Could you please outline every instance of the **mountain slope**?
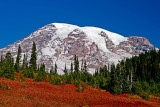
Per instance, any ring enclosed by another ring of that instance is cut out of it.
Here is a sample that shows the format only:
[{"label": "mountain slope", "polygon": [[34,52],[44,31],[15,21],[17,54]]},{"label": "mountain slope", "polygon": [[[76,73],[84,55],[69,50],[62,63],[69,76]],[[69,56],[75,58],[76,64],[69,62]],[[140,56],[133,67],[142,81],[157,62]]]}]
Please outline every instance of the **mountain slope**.
[{"label": "mountain slope", "polygon": [[16,58],[18,45],[20,44],[21,45],[23,54],[27,54],[29,61],[32,45],[32,43],[34,40],[37,46],[37,52],[38,58],[37,63],[39,64],[44,62],[48,71],[55,63],[58,65],[58,73],[62,75],[65,64],[67,65],[67,69],[70,69],[70,65],[73,60],[75,54],[78,56],[80,61],[85,60],[87,61],[87,64],[89,68],[89,73],[93,73],[95,69],[101,67],[106,64],[118,63],[118,61],[131,56],[140,54],[140,53],[154,49],[154,46],[150,43],[148,39],[141,37],[134,36],[128,37],[124,37],[120,35],[100,28],[92,27],[81,27],[69,24],[59,23],[53,23],[45,26],[35,31],[25,38],[8,46],[4,48],[0,49],[0,54],[4,56],[7,51],[11,51],[12,55]]}]

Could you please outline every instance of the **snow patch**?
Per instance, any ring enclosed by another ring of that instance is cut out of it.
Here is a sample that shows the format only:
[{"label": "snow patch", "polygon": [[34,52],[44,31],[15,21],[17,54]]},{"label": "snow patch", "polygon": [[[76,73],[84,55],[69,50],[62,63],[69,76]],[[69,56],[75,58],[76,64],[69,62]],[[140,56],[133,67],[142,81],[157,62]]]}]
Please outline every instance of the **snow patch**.
[{"label": "snow patch", "polygon": [[[100,28],[94,27],[82,27],[83,31],[87,33],[89,35],[87,35],[90,39],[94,40],[92,39],[94,35],[94,38],[100,38],[100,35],[99,35],[101,31],[105,32],[109,38],[115,45],[119,45],[121,43],[119,42],[128,41],[127,38],[128,37],[124,37],[118,34],[105,30]],[[97,41],[96,41],[96,42],[100,43]]]},{"label": "snow patch", "polygon": [[48,55],[51,56],[55,54],[56,53],[54,49],[49,47],[47,47],[43,49],[42,52],[44,55]]},{"label": "snow patch", "polygon": [[62,23],[51,23],[55,25],[57,29],[56,34],[54,37],[55,38],[59,37],[61,39],[67,38],[68,34],[72,32],[74,30],[80,27],[74,25]]}]

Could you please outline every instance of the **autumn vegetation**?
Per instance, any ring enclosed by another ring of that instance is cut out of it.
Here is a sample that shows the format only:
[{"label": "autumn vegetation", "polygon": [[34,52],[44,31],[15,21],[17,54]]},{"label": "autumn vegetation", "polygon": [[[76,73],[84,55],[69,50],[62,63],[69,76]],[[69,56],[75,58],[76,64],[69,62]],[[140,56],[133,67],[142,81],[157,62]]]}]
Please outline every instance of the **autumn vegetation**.
[{"label": "autumn vegetation", "polygon": [[105,65],[103,68],[97,69],[93,75],[88,73],[87,64],[86,60],[79,62],[78,58],[75,54],[73,63],[71,63],[70,69],[66,69],[66,64],[64,70],[64,75],[58,75],[57,70],[57,66],[56,61],[54,67],[52,67],[50,71],[47,72],[45,68],[45,64],[37,65],[36,60],[37,60],[36,49],[36,45],[34,41],[31,54],[31,58],[28,63],[28,60],[25,53],[21,64],[22,55],[21,57],[21,47],[18,48],[16,62],[9,51],[5,56],[1,56],[0,65],[0,106],[56,106],[119,106],[159,106],[160,104],[160,51],[153,50],[149,52],[144,53],[134,57],[125,59],[121,61],[116,65]]}]

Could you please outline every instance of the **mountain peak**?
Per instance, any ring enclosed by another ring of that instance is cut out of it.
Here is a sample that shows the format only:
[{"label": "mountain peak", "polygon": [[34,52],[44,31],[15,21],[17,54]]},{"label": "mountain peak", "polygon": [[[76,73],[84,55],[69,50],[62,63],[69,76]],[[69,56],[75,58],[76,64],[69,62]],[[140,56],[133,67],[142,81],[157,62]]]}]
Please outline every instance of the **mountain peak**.
[{"label": "mountain peak", "polygon": [[29,60],[32,46],[32,42],[35,41],[37,48],[37,59],[38,57],[37,63],[39,64],[43,63],[47,66],[46,67],[48,71],[55,63],[58,65],[58,71],[60,75],[61,73],[62,75],[65,64],[67,65],[67,69],[69,69],[70,63],[74,61],[73,60],[74,55],[78,56],[80,61],[85,60],[87,61],[87,64],[89,68],[89,72],[92,73],[98,68],[103,66],[106,64],[118,63],[118,61],[123,59],[126,58],[131,57],[134,55],[139,55],[139,54],[149,50],[154,49],[154,46],[150,43],[148,39],[142,39],[142,37],[130,36],[132,37],[125,37],[116,33],[111,32],[100,28],[87,26],[85,27],[80,27],[75,25],[63,23],[51,23],[35,31],[25,38],[6,47],[1,49],[0,50],[1,55],[4,55],[7,51],[11,51],[12,55],[16,58],[18,45],[20,44],[22,48],[22,54],[27,54]]}]

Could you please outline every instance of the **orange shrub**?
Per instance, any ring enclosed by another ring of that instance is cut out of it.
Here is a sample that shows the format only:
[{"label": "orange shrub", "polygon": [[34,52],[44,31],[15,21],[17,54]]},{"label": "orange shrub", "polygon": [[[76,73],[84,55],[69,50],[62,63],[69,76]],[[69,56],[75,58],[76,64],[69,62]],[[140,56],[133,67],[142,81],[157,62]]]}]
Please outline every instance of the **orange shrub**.
[{"label": "orange shrub", "polygon": [[137,99],[144,99],[140,97],[141,96],[135,95],[131,95],[127,97],[130,97],[128,98]]}]

